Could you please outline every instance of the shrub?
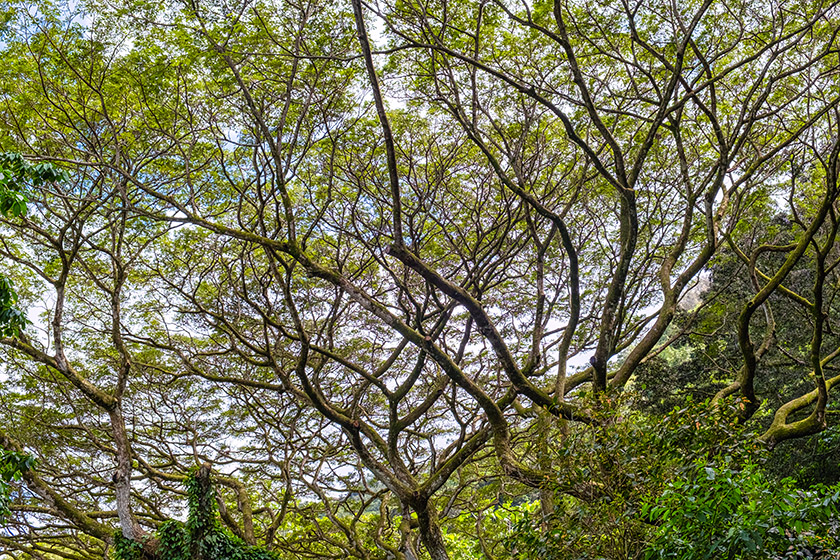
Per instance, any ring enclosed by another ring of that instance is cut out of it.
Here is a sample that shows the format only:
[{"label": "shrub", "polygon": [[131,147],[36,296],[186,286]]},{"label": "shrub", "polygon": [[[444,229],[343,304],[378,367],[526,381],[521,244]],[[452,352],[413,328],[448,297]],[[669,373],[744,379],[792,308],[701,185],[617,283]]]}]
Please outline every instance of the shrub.
[{"label": "shrub", "polygon": [[554,447],[552,461],[558,491],[553,512],[547,516],[534,515],[519,521],[506,539],[509,558],[551,560],[602,559],[719,559],[784,558],[786,554],[822,554],[824,558],[838,546],[835,516],[840,498],[840,487],[813,486],[807,490],[796,489],[794,479],[774,480],[762,470],[767,451],[738,421],[739,401],[715,406],[707,402],[687,404],[662,417],[647,415],[635,409],[632,395],[626,395],[621,402],[604,408],[597,426],[575,431]]},{"label": "shrub", "polygon": [[668,559],[692,560],[709,559],[830,558],[840,557],[835,552],[840,544],[836,518],[840,504],[840,485],[831,487],[816,485],[807,490],[798,489],[792,477],[777,481],[768,478],[757,464],[749,464],[737,470],[724,465],[710,466],[697,461],[690,473],[669,482],[657,499],[643,508],[642,513],[657,526],[644,557],[649,560]]}]

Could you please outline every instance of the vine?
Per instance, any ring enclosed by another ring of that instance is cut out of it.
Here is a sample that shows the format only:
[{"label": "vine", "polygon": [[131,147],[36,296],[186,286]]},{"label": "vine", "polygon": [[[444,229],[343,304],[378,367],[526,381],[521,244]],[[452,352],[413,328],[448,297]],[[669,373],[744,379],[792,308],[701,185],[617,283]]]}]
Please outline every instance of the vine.
[{"label": "vine", "polygon": [[190,472],[185,481],[188,498],[188,515],[186,523],[174,520],[168,520],[161,524],[150,541],[154,541],[154,546],[144,547],[142,543],[128,539],[119,532],[115,533],[114,560],[140,560],[151,557],[155,560],[279,560],[277,555],[261,547],[249,545],[220,524],[213,486],[209,479],[210,468],[206,465]]},{"label": "vine", "polygon": [[[30,164],[18,153],[0,153],[0,218],[22,218],[26,215],[28,199],[24,188],[28,183],[36,187],[47,183],[70,180],[66,171],[57,168],[48,163]],[[28,322],[25,313],[17,307],[18,295],[10,279],[0,272],[0,337],[18,337]]]}]

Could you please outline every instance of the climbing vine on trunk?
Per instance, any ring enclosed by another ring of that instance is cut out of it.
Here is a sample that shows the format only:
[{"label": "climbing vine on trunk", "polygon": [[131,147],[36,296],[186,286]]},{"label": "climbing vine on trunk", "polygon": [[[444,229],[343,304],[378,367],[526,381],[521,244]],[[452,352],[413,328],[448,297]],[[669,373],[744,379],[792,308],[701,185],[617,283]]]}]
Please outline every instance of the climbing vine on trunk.
[{"label": "climbing vine on trunk", "polygon": [[189,513],[186,524],[175,520],[169,520],[160,525],[155,534],[150,536],[145,543],[126,539],[119,530],[115,535],[114,560],[221,560],[277,560],[278,556],[260,547],[247,545],[244,541],[221,526],[218,514],[214,488],[210,480],[210,468],[207,464],[189,473],[185,482],[188,498]]}]

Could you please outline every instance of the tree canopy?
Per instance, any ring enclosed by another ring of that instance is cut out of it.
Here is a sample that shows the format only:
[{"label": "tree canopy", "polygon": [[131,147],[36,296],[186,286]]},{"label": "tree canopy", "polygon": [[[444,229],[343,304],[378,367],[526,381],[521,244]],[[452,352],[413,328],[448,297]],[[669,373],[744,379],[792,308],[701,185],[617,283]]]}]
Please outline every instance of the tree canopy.
[{"label": "tree canopy", "polygon": [[[393,559],[702,557],[690,542],[711,542],[707,557],[760,558],[789,546],[829,547],[840,493],[814,484],[838,482],[811,466],[839,454],[836,424],[838,245],[840,178],[840,6],[820,1],[629,1],[385,0],[7,1],[0,22],[0,262],[0,466],[1,544],[13,558],[182,558],[168,547],[177,532],[196,558],[251,550],[256,557]],[[667,540],[689,517],[686,495],[720,506],[720,519],[697,522],[682,541]],[[823,447],[816,459],[785,443],[791,439]]]}]

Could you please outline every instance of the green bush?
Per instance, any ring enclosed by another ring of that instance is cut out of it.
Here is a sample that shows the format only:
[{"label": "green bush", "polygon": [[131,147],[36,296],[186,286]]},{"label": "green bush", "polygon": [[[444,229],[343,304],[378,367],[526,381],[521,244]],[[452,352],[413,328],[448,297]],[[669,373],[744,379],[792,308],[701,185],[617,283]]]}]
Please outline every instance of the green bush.
[{"label": "green bush", "polygon": [[517,521],[507,539],[508,558],[549,560],[642,559],[743,559],[794,558],[797,552],[813,557],[836,558],[827,551],[838,550],[836,520],[840,488],[817,485],[806,490],[798,489],[793,479],[775,480],[762,469],[767,452],[737,419],[740,405],[737,401],[726,404],[690,403],[662,417],[644,414],[635,408],[632,396],[626,395],[622,402],[603,407],[598,425],[578,430],[562,438],[551,452],[557,491],[553,512],[547,516],[536,515]]},{"label": "green bush", "polygon": [[757,464],[749,464],[737,470],[724,466],[709,466],[698,461],[687,475],[669,482],[656,500],[641,510],[657,526],[644,557],[649,560],[668,559],[692,560],[709,559],[759,559],[797,557],[835,558],[840,544],[836,520],[840,503],[840,485],[831,487],[816,485],[807,490],[798,489],[792,477],[777,481],[768,478]]}]

